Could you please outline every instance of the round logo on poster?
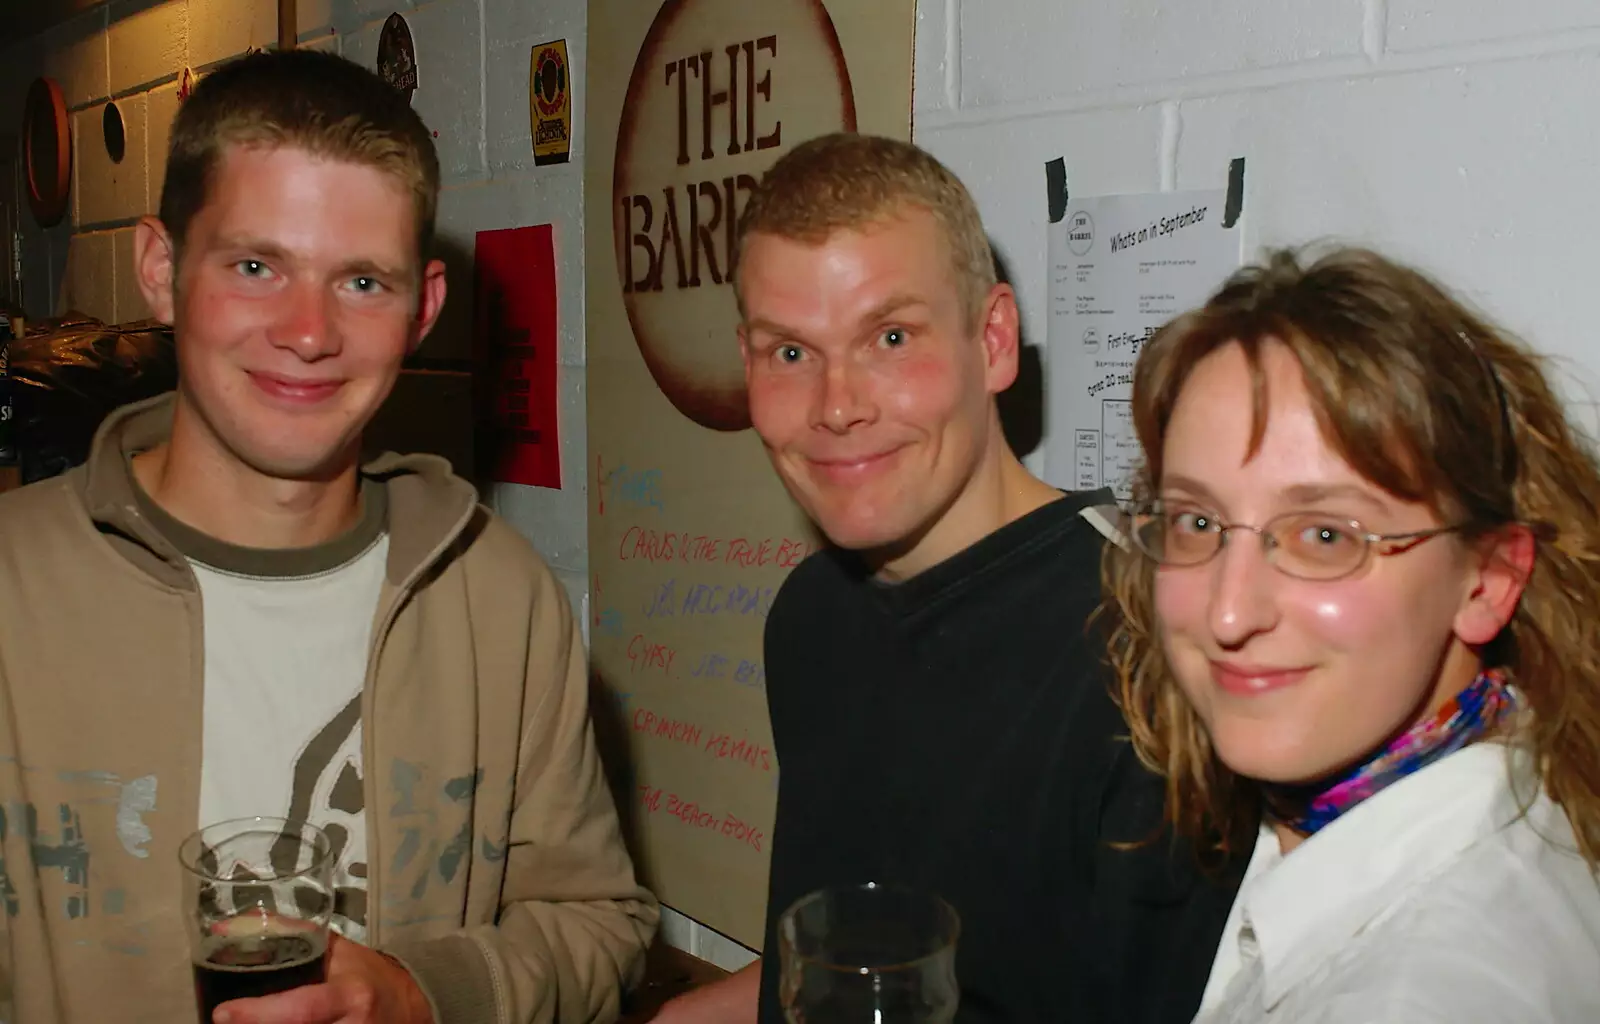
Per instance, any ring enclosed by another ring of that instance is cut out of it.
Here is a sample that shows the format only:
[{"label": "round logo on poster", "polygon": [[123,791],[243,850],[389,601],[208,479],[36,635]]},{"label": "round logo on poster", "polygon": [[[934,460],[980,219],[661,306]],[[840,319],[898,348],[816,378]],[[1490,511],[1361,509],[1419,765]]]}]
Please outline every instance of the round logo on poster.
[{"label": "round logo on poster", "polygon": [[679,412],[699,425],[718,431],[741,431],[751,425],[735,331],[739,317],[730,274],[738,215],[763,174],[789,147],[817,135],[857,129],[849,74],[835,28],[821,0],[665,0],[636,56],[619,125],[613,182],[612,225],[620,283],[633,336],[656,385]]}]

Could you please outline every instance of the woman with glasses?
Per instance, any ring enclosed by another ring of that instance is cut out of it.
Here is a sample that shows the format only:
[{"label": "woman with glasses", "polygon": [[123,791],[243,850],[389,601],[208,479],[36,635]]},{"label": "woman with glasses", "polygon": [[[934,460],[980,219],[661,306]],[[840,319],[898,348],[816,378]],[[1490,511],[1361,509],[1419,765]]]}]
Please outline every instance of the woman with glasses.
[{"label": "woman with glasses", "polygon": [[1121,701],[1140,755],[1166,774],[1173,823],[1218,851],[1255,851],[1219,950],[1198,1020],[1211,1024],[1275,1021],[1336,1024],[1600,1022],[1600,487],[1595,456],[1566,419],[1538,358],[1419,274],[1363,250],[1337,250],[1313,262],[1288,251],[1235,275],[1205,307],[1175,319],[1146,345],[1134,375],[1133,416],[1146,459],[1126,526],[1134,544],[1110,550],[1106,564]]}]

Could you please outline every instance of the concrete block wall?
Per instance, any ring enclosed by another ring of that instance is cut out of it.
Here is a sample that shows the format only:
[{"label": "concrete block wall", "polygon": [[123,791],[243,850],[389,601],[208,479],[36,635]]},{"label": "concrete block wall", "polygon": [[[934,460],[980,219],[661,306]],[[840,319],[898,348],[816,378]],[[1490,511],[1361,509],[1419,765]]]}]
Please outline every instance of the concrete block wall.
[{"label": "concrete block wall", "polygon": [[[177,108],[177,78],[185,65],[201,72],[252,47],[276,45],[276,5],[270,0],[113,0],[96,4],[74,18],[30,39],[0,40],[0,133],[19,134],[26,88],[36,75],[48,75],[60,82],[70,114],[73,149],[71,200],[67,217],[53,229],[43,230],[24,214],[25,308],[39,318],[73,309],[112,323],[143,319],[149,312],[132,281],[132,223],[158,206],[170,125]],[[329,23],[329,3],[302,3],[303,44],[337,48],[338,40]],[[113,163],[104,143],[103,120],[108,102],[116,105],[125,126],[125,156]]]},{"label": "concrete block wall", "polygon": [[[1596,265],[1589,242],[1600,233],[1600,207],[1590,184],[1600,158],[1592,98],[1600,86],[1600,4],[1589,0],[1272,0],[1197,4],[1174,0],[919,0],[914,136],[967,180],[1018,288],[1027,343],[1046,348],[1046,159],[1065,156],[1074,195],[1222,187],[1230,158],[1246,156],[1245,257],[1266,246],[1332,238],[1372,245],[1433,272],[1505,324],[1557,357],[1572,401],[1587,404],[1600,376],[1600,348],[1585,301]],[[1042,447],[1027,457],[1037,470],[1052,439],[1048,422]]]}]

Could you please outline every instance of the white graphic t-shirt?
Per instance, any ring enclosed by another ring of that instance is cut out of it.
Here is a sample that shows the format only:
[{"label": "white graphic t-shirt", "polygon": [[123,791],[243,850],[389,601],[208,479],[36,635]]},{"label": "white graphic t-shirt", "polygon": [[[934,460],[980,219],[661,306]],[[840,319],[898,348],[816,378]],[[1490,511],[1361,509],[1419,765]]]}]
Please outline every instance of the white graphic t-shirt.
[{"label": "white graphic t-shirt", "polygon": [[366,842],[361,702],[375,616],[387,560],[385,491],[380,484],[363,487],[363,516],[355,528],[322,546],[284,551],[241,548],[216,541],[172,519],[142,495],[141,509],[188,559],[199,581],[203,605],[204,659],[203,746],[199,811],[201,825],[257,815],[306,820],[326,831],[335,850],[335,929],[351,940],[365,941],[367,919]]}]

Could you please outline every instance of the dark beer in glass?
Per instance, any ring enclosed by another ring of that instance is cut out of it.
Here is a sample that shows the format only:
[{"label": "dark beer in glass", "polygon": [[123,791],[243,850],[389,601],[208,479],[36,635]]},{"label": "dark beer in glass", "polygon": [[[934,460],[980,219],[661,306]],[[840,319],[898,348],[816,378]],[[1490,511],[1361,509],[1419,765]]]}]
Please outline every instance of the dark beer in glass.
[{"label": "dark beer in glass", "polygon": [[211,1024],[215,1009],[230,1000],[267,995],[325,981],[329,927],[334,900],[331,842],[321,830],[305,822],[263,817],[221,822],[194,833],[179,848],[185,882],[184,899],[200,1024]]}]

